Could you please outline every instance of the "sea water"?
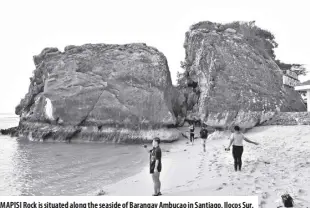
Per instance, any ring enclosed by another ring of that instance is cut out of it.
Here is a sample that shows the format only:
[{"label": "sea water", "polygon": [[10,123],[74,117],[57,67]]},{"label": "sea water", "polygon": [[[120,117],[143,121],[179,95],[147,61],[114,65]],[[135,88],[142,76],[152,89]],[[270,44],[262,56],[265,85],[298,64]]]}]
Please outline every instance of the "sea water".
[{"label": "sea water", "polygon": [[[139,145],[109,145],[101,143],[71,144],[57,142],[53,143],[35,142],[20,138],[12,138],[8,136],[0,135],[0,195],[85,195],[104,188],[104,186],[118,181],[124,178],[139,172],[147,165],[148,157],[147,152]],[[12,127],[18,125],[18,118],[14,116],[1,114],[0,117],[0,129]]]}]

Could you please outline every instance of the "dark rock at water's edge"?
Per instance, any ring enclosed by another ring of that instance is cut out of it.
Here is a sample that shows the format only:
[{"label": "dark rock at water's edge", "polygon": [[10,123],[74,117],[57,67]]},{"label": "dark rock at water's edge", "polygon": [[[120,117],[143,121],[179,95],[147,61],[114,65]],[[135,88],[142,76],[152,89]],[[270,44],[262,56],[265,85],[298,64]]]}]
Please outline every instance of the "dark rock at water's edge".
[{"label": "dark rock at water's edge", "polygon": [[39,122],[23,122],[19,127],[19,132],[23,132],[19,136],[23,137],[27,137],[30,141],[48,141],[71,142],[91,142],[114,143],[128,143],[133,144],[150,143],[154,137],[160,137],[163,143],[170,143],[175,141],[180,138],[180,133],[177,129],[173,128],[163,128],[151,130],[147,129],[136,130],[130,129],[110,127],[106,127],[101,129],[95,126],[65,126],[50,124]]},{"label": "dark rock at water's edge", "polygon": [[184,46],[186,54],[185,60],[182,64],[185,71],[178,79],[178,84],[179,94],[174,101],[177,102],[175,112],[186,121],[195,121],[206,122],[208,125],[225,129],[238,125],[245,129],[249,129],[257,125],[259,125],[272,118],[279,112],[296,111],[306,111],[306,107],[299,93],[294,91],[294,89],[283,85],[282,77],[283,72],[274,61],[273,52],[272,40],[267,40],[269,35],[273,37],[268,31],[261,30],[251,23],[236,23],[223,25],[210,22],[201,22],[192,26],[186,34]]},{"label": "dark rock at water's edge", "polygon": [[2,135],[9,135],[13,137],[18,137],[19,135],[19,127],[10,127],[12,128],[5,129],[1,129],[0,132]]},{"label": "dark rock at water's edge", "polygon": [[31,79],[29,91],[16,108],[16,114],[20,116],[20,124],[19,133],[24,136],[29,136],[34,139],[77,140],[98,140],[103,141],[108,140],[117,142],[149,140],[155,135],[162,135],[162,140],[171,141],[179,137],[179,132],[170,128],[177,124],[172,105],[171,95],[173,88],[167,61],[164,55],[156,49],[143,44],[112,45],[102,44],[88,44],[80,46],[66,46],[64,53],[55,48],[46,48],[38,55],[33,57],[36,68]]}]

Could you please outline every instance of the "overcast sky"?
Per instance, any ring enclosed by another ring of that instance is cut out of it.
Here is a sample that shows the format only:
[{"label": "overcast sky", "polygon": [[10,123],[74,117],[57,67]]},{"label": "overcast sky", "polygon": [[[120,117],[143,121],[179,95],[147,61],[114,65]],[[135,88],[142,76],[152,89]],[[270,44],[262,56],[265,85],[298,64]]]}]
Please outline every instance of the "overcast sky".
[{"label": "overcast sky", "polygon": [[[87,43],[111,43],[119,44],[137,42],[144,42],[159,49],[166,55],[174,84],[176,77],[176,73],[180,68],[180,63],[184,58],[184,53],[183,45],[185,33],[193,23],[206,20],[223,23],[234,21],[250,21],[255,20],[257,25],[272,32],[275,36],[279,46],[276,52],[277,57],[284,62],[306,64],[308,69],[310,68],[310,32],[309,28],[310,8],[306,1],[270,1],[261,0],[257,1],[205,0],[178,1],[158,0],[154,1],[140,0],[107,1],[103,0],[97,1],[72,1],[64,0],[42,1],[23,0],[17,1],[0,1],[0,44],[1,48],[0,53],[1,60],[0,71],[0,91],[1,97],[0,112],[14,112],[15,107],[28,90],[28,88],[34,67],[32,56],[40,53],[44,47],[58,47],[62,52],[66,45],[81,45]],[[302,76],[301,80],[310,79],[310,74],[307,78]]]}]

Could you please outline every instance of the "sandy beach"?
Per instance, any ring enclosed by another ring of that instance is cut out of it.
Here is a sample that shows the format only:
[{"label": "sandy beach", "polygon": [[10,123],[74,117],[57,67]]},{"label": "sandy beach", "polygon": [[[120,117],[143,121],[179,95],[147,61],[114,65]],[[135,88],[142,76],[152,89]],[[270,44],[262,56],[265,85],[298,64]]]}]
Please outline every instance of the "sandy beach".
[{"label": "sandy beach", "polygon": [[[288,192],[294,199],[296,207],[310,207],[310,201],[310,126],[266,126],[264,127],[257,127],[246,133],[246,136],[252,140],[261,143],[257,146],[246,143],[243,155],[243,168],[242,172],[235,172],[233,166],[233,160],[231,152],[224,151],[224,146],[228,145],[228,133],[221,133],[215,132],[213,136],[207,142],[206,152],[202,152],[202,147],[200,139],[193,145],[187,144],[187,140],[181,140],[171,149],[163,154],[163,170],[161,174],[162,186],[162,191],[163,195],[193,195],[197,196],[202,195],[255,195],[259,196],[259,203],[261,207],[276,207],[281,205],[281,195]],[[106,195],[135,195],[148,196],[152,194],[152,180],[147,166],[140,173],[109,186],[103,187]],[[145,157],[148,157],[147,152]]]}]

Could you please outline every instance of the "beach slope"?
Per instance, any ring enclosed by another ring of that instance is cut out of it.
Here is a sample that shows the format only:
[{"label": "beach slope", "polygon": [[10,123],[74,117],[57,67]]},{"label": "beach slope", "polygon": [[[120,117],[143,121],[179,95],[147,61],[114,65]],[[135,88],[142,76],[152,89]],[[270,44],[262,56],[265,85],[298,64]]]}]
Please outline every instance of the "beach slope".
[{"label": "beach slope", "polygon": [[[161,175],[163,195],[177,195],[182,196],[193,195],[197,196],[210,195],[258,195],[261,207],[275,207],[281,205],[281,194],[288,193],[293,196],[295,202],[298,207],[306,207],[310,205],[310,153],[309,149],[310,145],[310,127],[305,125],[301,126],[271,126],[257,127],[246,133],[246,137],[261,144],[258,146],[246,143],[243,155],[243,168],[242,172],[234,172],[231,152],[224,151],[224,146],[228,145],[228,133],[219,133],[207,142],[207,150],[204,154],[202,150],[201,140],[197,140],[194,146],[189,145],[185,140],[181,141],[163,155],[163,171]],[[141,173],[104,188],[106,195],[152,195],[152,178],[148,172],[148,166]]]}]

